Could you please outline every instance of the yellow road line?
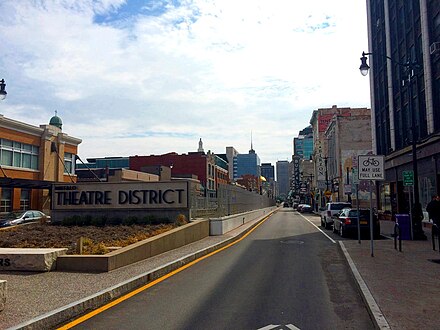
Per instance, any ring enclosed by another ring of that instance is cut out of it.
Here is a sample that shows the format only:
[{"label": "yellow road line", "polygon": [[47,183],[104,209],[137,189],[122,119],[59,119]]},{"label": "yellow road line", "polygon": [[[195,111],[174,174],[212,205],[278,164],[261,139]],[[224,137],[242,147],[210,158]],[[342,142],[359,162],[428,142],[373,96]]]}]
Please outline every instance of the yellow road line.
[{"label": "yellow road line", "polygon": [[260,222],[248,232],[240,238],[235,241],[230,243],[223,247],[197,259],[167,274],[157,279],[152,281],[141,287],[132,291],[125,295],[120,297],[109,303],[85,315],[57,329],[57,330],[61,330],[70,329],[83,322],[126,300],[143,291],[163,281],[188,268],[203,260],[220,252],[236,244],[245,238],[270,217],[274,213],[272,213],[267,216]]}]

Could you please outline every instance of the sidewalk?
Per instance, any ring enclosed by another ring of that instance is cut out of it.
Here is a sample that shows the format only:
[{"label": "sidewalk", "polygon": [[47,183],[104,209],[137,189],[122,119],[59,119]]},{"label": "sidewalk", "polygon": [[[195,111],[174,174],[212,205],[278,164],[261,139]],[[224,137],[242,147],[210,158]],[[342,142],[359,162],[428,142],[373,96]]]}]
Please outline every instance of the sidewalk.
[{"label": "sidewalk", "polygon": [[[92,308],[124,292],[160,276],[218,248],[225,245],[243,235],[259,222],[254,221],[222,236],[209,237],[200,241],[129,266],[107,273],[94,274],[57,272],[39,273],[22,273],[1,272],[0,278],[8,281],[8,296],[5,310],[0,313],[0,329],[23,327],[35,329],[53,329],[52,325],[82,308]],[[364,296],[375,316],[381,315],[378,311],[374,312],[374,300],[386,320],[380,328],[385,329],[387,324],[393,329],[440,329],[438,314],[440,303],[440,263],[433,263],[430,259],[440,260],[440,252],[432,250],[431,241],[402,241],[402,252],[395,251],[393,240],[374,241],[374,257],[370,257],[370,242],[364,239],[360,245],[356,240],[344,240],[341,249],[345,248],[367,289],[374,297],[373,302]]]},{"label": "sidewalk", "polygon": [[[428,241],[402,241],[402,253],[394,249],[394,241],[390,239],[374,241],[374,257],[371,257],[370,248],[370,241],[364,240],[360,245],[356,240],[342,241],[350,256],[386,320],[392,329],[440,329],[440,320],[439,316],[440,304],[440,254],[436,245],[437,251],[432,250],[430,231],[425,231],[428,237]],[[431,261],[436,259],[439,263]]]}]

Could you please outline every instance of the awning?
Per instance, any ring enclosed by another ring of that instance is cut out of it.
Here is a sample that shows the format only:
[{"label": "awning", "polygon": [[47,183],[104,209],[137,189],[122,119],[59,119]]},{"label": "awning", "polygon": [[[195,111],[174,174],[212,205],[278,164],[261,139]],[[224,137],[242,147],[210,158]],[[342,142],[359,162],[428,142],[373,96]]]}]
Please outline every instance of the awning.
[{"label": "awning", "polygon": [[0,187],[11,188],[37,189],[51,189],[52,184],[56,182],[51,181],[37,180],[20,179],[16,178],[9,178],[1,177],[0,180]]}]

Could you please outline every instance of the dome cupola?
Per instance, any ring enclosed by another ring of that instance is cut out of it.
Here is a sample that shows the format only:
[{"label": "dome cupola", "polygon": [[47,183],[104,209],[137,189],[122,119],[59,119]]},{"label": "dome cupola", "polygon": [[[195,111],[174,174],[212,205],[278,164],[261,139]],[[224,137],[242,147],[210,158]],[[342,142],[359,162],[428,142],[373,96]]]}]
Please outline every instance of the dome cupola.
[{"label": "dome cupola", "polygon": [[62,129],[62,122],[61,118],[57,116],[57,111],[55,111],[55,115],[50,119],[49,125],[51,125],[60,128],[58,129]]}]

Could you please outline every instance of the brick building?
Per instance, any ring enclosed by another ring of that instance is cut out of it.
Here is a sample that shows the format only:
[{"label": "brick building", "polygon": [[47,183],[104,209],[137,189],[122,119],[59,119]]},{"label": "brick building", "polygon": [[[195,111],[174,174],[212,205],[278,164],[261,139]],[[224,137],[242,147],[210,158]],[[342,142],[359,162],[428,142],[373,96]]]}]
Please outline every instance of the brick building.
[{"label": "brick building", "polygon": [[191,177],[192,175],[196,175],[204,190],[204,194],[208,196],[214,196],[216,193],[216,166],[215,155],[208,151],[208,153],[200,152],[190,152],[187,154],[178,154],[174,152],[160,155],[140,156],[129,156],[129,166],[131,170],[139,171],[143,171],[144,167],[153,166],[167,166],[171,168],[171,175],[173,178],[184,177]]},{"label": "brick building", "polygon": [[8,212],[17,210],[36,209],[49,213],[50,203],[49,188],[53,182],[76,182],[75,167],[75,160],[79,145],[82,141],[78,138],[72,137],[62,132],[62,120],[57,116],[52,117],[49,124],[38,127],[14,120],[0,115],[0,200],[0,212]]}]

